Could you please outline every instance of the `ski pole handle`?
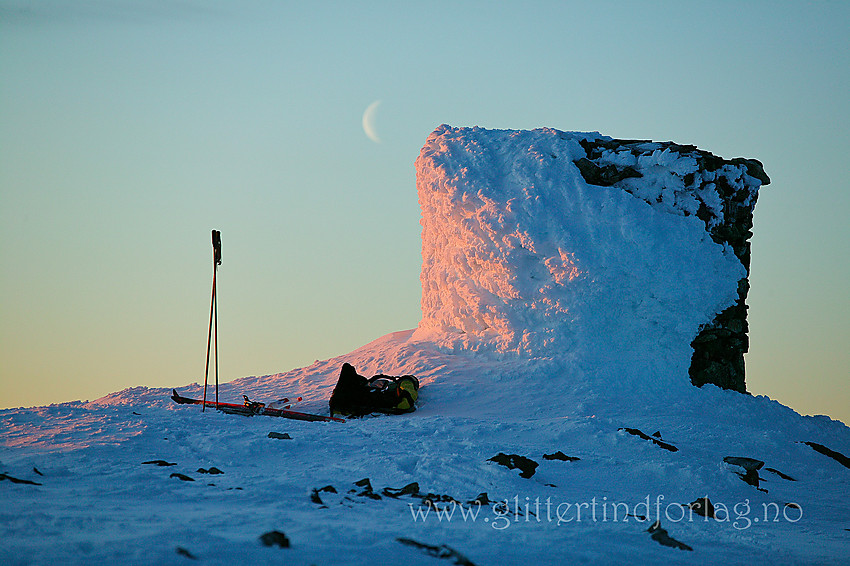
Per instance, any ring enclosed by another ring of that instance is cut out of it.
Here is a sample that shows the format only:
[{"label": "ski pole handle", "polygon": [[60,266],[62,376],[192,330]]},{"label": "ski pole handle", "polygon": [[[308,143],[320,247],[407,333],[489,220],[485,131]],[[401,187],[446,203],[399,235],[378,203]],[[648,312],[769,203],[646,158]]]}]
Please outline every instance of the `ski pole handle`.
[{"label": "ski pole handle", "polygon": [[214,265],[221,265],[222,261],[220,231],[216,230],[212,230],[212,242],[214,253]]}]

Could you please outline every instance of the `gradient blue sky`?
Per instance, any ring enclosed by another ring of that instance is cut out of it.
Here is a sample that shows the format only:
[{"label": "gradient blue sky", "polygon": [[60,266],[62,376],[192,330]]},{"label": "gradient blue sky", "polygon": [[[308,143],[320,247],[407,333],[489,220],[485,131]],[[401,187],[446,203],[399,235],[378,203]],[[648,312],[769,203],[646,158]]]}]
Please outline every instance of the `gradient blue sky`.
[{"label": "gradient blue sky", "polygon": [[[280,372],[352,350],[385,333],[415,327],[419,320],[420,225],[413,163],[428,134],[441,123],[494,128],[548,127],[692,144],[721,156],[759,158],[773,181],[761,194],[754,219],[748,387],[808,414],[827,414],[850,423],[850,329],[847,155],[850,151],[850,2],[313,2],[0,0],[0,408],[93,398],[133,385],[172,386],[203,380],[211,273],[210,229],[222,231],[223,262],[218,275],[221,380]],[[376,127],[383,143],[371,142],[360,125],[365,108],[380,98]]]}]

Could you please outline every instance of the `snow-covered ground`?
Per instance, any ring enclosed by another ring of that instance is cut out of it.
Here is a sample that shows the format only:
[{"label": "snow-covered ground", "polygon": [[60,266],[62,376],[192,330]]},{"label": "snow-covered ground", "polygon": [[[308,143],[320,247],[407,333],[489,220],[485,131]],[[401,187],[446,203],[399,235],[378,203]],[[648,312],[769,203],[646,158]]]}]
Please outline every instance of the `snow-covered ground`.
[{"label": "snow-covered ground", "polygon": [[[40,485],[0,481],[0,561],[4,564],[166,564],[199,563],[386,564],[460,564],[452,554],[442,563],[425,548],[399,542],[400,537],[430,546],[432,553],[450,554],[443,544],[474,564],[575,563],[714,563],[843,564],[850,550],[850,469],[802,442],[814,442],[850,455],[850,428],[825,417],[804,417],[769,399],[738,394],[709,386],[648,395],[607,388],[602,382],[570,386],[561,366],[543,361],[505,360],[480,352],[443,353],[429,345],[410,341],[411,332],[396,332],[349,354],[280,375],[238,379],[221,387],[221,401],[239,402],[242,394],[268,400],[284,395],[305,395],[302,410],[327,413],[326,402],[343,360],[353,363],[361,374],[415,372],[422,380],[420,407],[414,414],[351,419],[344,423],[312,423],[258,416],[248,418],[171,403],[168,390],[135,388],[92,402],[0,411],[0,473]],[[500,453],[526,457],[539,464],[532,477],[489,460]],[[731,456],[763,461],[758,488],[743,481],[744,468],[723,461]],[[694,550],[663,546],[647,531],[658,518],[669,536]],[[715,507],[715,517],[707,519],[681,506],[707,496]],[[274,530],[286,533],[291,547],[265,547],[258,537]],[[401,488],[416,481],[419,494],[381,495],[384,488]],[[628,432],[625,428],[661,434],[661,445]],[[428,493],[442,496],[436,504],[443,517],[421,497]],[[199,396],[200,385],[180,388],[184,395]],[[480,506],[471,503],[483,492],[492,503]],[[558,452],[578,460],[543,459]],[[292,439],[268,438],[269,432],[287,433]],[[375,498],[358,481],[368,478]],[[158,459],[175,465],[143,464]],[[214,466],[224,474],[203,474]]]},{"label": "snow-covered ground", "polygon": [[[423,210],[423,320],[418,329],[391,333],[350,353],[281,374],[238,379],[220,386],[220,401],[241,403],[243,393],[260,402],[303,395],[298,410],[324,414],[343,362],[351,363],[362,376],[415,374],[422,384],[417,412],[399,416],[373,416],[341,423],[230,415],[171,402],[169,389],[132,388],[95,401],[0,411],[0,564],[397,564],[847,564],[850,553],[850,473],[850,428],[826,417],[804,417],[772,400],[689,383],[690,343],[700,326],[733,301],[743,267],[728,248],[712,242],[696,215],[680,174],[694,174],[692,159],[650,146],[630,164],[643,169],[647,185],[622,188],[588,186],[573,163],[584,154],[579,140],[590,136],[546,130],[518,133],[440,128],[429,139],[418,162],[418,183]],[[286,534],[289,547],[265,546],[260,537],[275,531]],[[707,497],[714,514],[706,517],[687,506]],[[201,397],[202,385],[179,386],[182,396]],[[730,182],[739,182],[745,172],[729,169]],[[611,163],[632,158],[616,153]]]}]

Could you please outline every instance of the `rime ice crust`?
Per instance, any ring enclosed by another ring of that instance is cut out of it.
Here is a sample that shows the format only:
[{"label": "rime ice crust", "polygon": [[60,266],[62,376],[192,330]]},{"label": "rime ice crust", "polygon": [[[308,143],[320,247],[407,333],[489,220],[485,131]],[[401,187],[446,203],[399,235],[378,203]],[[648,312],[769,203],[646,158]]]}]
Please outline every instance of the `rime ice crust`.
[{"label": "rime ice crust", "polygon": [[520,131],[455,128],[443,124],[429,136],[416,162],[418,196],[422,213],[422,318],[414,338],[432,340],[447,349],[511,352],[524,356],[592,361],[615,360],[639,373],[663,371],[687,376],[695,336],[721,312],[739,300],[739,283],[748,272],[731,245],[709,233],[723,222],[728,203],[705,177],[721,175],[742,186],[751,213],[759,181],[748,175],[747,163],[728,164],[708,172],[691,146],[636,141],[626,145],[595,133],[563,132],[551,129]]}]

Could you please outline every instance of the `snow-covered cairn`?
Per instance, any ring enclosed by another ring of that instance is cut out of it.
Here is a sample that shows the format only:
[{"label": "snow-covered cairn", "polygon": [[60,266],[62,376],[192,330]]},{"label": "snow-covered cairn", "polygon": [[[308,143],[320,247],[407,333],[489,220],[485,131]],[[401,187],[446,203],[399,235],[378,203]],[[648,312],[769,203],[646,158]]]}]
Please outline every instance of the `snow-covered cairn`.
[{"label": "snow-covered cairn", "polygon": [[564,132],[551,129],[516,131],[442,126],[430,134],[416,162],[417,186],[422,215],[422,320],[415,335],[454,350],[512,352],[523,356],[577,360],[586,367],[612,364],[632,375],[652,379],[689,374],[694,385],[710,384],[745,391],[743,355],[747,350],[746,298],[753,210],[760,185],[770,183],[759,161],[748,159],[725,160],[692,146],[608,138],[597,133]]}]

